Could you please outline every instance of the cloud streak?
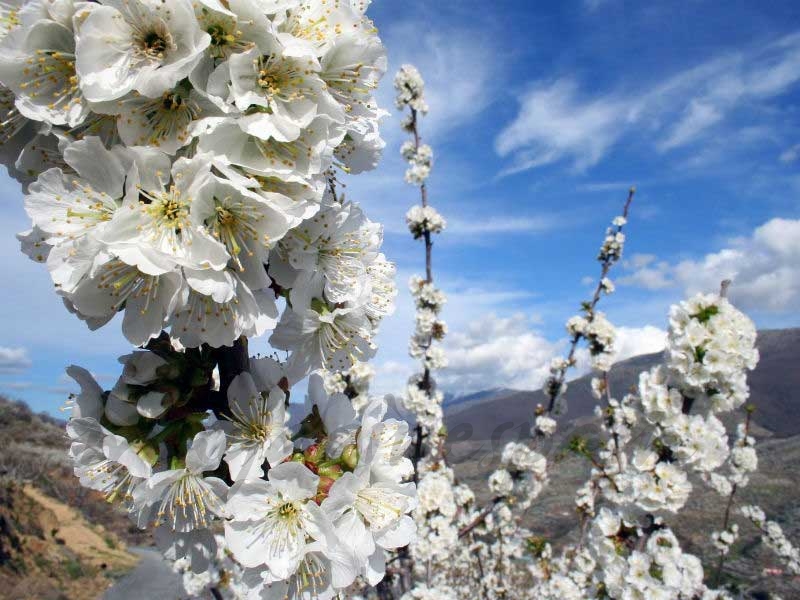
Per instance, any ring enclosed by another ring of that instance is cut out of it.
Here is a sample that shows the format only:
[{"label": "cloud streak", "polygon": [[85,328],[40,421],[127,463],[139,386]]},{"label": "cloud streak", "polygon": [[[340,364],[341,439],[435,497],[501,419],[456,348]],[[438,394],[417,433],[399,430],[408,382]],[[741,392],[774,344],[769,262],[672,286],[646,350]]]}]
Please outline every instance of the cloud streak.
[{"label": "cloud streak", "polygon": [[0,346],[0,374],[19,374],[31,368],[32,362],[28,355],[28,349],[20,347],[6,347]]},{"label": "cloud streak", "polygon": [[638,90],[617,89],[589,96],[574,78],[568,77],[533,83],[521,97],[519,113],[495,138],[495,149],[500,156],[508,158],[510,163],[501,173],[507,175],[564,161],[577,171],[583,171],[599,163],[622,137],[644,136],[659,152],[667,152],[690,145],[723,126],[735,110],[752,108],[793,88],[800,80],[800,31],[766,45],[757,46],[747,51],[728,53],[711,59],[695,67],[678,73],[647,89]]}]

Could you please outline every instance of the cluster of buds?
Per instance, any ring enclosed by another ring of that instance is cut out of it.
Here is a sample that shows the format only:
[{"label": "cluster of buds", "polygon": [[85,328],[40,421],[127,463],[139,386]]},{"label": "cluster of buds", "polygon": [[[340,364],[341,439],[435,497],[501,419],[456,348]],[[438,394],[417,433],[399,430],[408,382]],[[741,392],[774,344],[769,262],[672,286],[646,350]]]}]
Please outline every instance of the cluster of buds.
[{"label": "cluster of buds", "polygon": [[412,65],[406,64],[401,67],[395,76],[394,85],[397,92],[396,101],[396,105],[399,110],[403,110],[407,107],[413,111],[425,115],[428,111],[428,106],[424,96],[425,84],[417,68]]},{"label": "cluster of buds", "polygon": [[[406,141],[401,148],[401,153],[404,159],[408,162],[409,166],[406,172],[405,177],[406,182],[412,185],[424,185],[430,175],[433,163],[433,150],[428,144],[420,144],[415,138],[415,141]],[[441,229],[444,225],[444,221],[439,217],[441,221]]]},{"label": "cluster of buds", "polygon": [[418,239],[424,236],[426,232],[437,234],[442,232],[446,226],[446,220],[433,207],[429,206],[424,207],[418,206],[414,206],[406,213],[406,221],[409,229],[414,239]]}]

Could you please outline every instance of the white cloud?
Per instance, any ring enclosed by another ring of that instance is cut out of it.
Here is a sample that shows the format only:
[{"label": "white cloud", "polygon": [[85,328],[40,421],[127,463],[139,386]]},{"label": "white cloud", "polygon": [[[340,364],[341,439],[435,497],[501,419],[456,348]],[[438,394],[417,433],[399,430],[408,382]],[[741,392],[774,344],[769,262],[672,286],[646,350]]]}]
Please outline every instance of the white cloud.
[{"label": "white cloud", "polygon": [[617,333],[615,361],[622,361],[635,356],[663,351],[665,347],[666,335],[665,331],[657,327],[647,325],[639,328],[625,327],[617,327]]},{"label": "white cloud", "polygon": [[[509,316],[499,316],[495,313],[488,313],[464,329],[451,333],[444,345],[449,362],[447,369],[443,370],[438,378],[443,389],[460,394],[501,387],[516,389],[535,390],[541,388],[549,373],[549,365],[554,357],[562,355],[567,343],[566,339],[550,340],[535,329],[537,321],[522,313],[515,313]],[[615,360],[621,361],[634,356],[663,350],[666,332],[658,328],[649,325],[639,328],[623,327],[617,328],[617,336]],[[581,349],[577,368],[571,374],[572,378],[588,373],[587,351]]]},{"label": "white cloud", "polygon": [[795,144],[787,149],[779,155],[779,160],[784,163],[790,163],[796,161],[800,155],[800,144]]},{"label": "white cloud", "polygon": [[682,288],[686,295],[702,292],[715,292],[723,279],[729,279],[733,281],[729,294],[732,301],[743,310],[758,310],[768,312],[792,312],[800,310],[800,220],[775,218],[758,227],[749,237],[730,239],[727,247],[698,259],[684,260],[671,266],[664,262],[626,263],[625,268],[632,272],[618,281],[654,290],[675,286]]},{"label": "white cloud", "polygon": [[800,309],[800,220],[794,220],[775,218],[757,228],[750,238],[733,240],[730,247],[708,255],[698,261],[689,260],[680,262],[674,269],[674,278],[689,293],[716,290],[721,280],[730,278],[733,282],[730,291],[731,300],[744,310],[761,310],[773,312],[796,311]]},{"label": "white cloud", "polygon": [[732,110],[773,98],[796,85],[800,79],[800,32],[768,44],[756,46],[747,51],[731,53],[716,57],[639,91],[623,88],[591,94],[584,93],[573,78],[536,82],[521,96],[519,115],[496,137],[495,146],[500,156],[511,156],[511,164],[503,172],[507,174],[568,160],[575,170],[583,170],[598,163],[621,138],[631,139],[637,134],[663,152],[688,145],[722,126]]},{"label": "white cloud", "polygon": [[548,366],[552,358],[558,354],[562,344],[551,342],[533,329],[530,320],[525,314],[517,313],[509,317],[499,317],[494,313],[489,313],[463,330],[454,332],[446,339],[445,348],[449,361],[448,367],[439,378],[443,387],[449,391],[463,393],[500,387],[520,389],[538,389],[548,374]]},{"label": "white cloud", "polygon": [[629,273],[629,274],[619,278],[618,282],[624,285],[631,285],[644,288],[650,290],[659,290],[668,288],[673,286],[674,284],[670,277],[670,265],[665,261],[656,261],[655,255],[649,254],[634,254],[631,258],[623,262],[623,266]]},{"label": "white cloud", "polygon": [[[530,306],[535,298],[533,293],[516,289],[509,289],[507,284],[494,281],[476,281],[437,274],[437,284],[447,293],[448,301],[443,310],[442,317],[448,323],[449,334],[447,340],[458,337],[458,332],[470,331],[486,321],[486,315],[492,313],[515,314],[521,305]],[[372,391],[377,394],[402,392],[409,377],[419,370],[419,363],[408,357],[408,342],[414,327],[415,306],[405,286],[412,271],[401,271],[396,278],[400,289],[396,304],[396,313],[382,322],[377,341],[379,351],[373,363],[377,371]],[[535,324],[538,318],[529,311],[528,324]],[[485,388],[474,388],[474,392]]]},{"label": "white cloud", "polygon": [[495,148],[502,157],[514,154],[512,165],[502,173],[509,174],[545,165],[564,159],[570,159],[575,169],[582,170],[597,163],[622,132],[620,121],[629,109],[625,101],[607,97],[584,101],[578,98],[578,86],[573,80],[559,79],[554,82],[538,85],[529,90],[521,101],[521,109],[516,119],[501,132],[495,142]]},{"label": "white cloud", "polygon": [[16,374],[27,370],[32,366],[32,362],[28,355],[28,349],[20,347],[6,347],[0,346],[0,374]]}]

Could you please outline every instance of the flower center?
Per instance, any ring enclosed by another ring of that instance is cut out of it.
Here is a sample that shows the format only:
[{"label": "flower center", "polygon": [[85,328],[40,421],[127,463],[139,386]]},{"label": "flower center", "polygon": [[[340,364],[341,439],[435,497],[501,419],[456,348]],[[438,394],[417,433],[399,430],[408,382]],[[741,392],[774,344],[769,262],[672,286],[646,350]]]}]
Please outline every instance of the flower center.
[{"label": "flower center", "polygon": [[20,24],[19,11],[15,8],[8,6],[0,3],[0,29],[4,34],[9,32]]},{"label": "flower center", "polygon": [[142,273],[135,267],[130,266],[118,260],[114,259],[105,265],[98,278],[98,287],[105,290],[113,297],[118,299],[112,307],[115,311],[123,307],[126,301],[130,298],[143,299],[142,314],[147,312],[151,304],[155,304],[155,300],[158,295],[159,287],[159,277],[146,275]]},{"label": "flower center", "polygon": [[161,61],[164,57],[165,53],[175,48],[175,44],[172,36],[166,24],[160,20],[156,20],[144,29],[140,29],[134,40],[136,49],[143,59],[155,61]]},{"label": "flower center", "polygon": [[245,270],[239,258],[244,253],[248,256],[254,256],[254,243],[267,246],[271,240],[266,235],[262,236],[254,225],[264,218],[263,214],[251,203],[233,196],[226,196],[222,198],[214,197],[215,207],[215,217],[208,224],[213,236],[224,244],[240,271]]},{"label": "flower center", "polygon": [[156,57],[162,57],[168,45],[167,41],[158,31],[152,31],[145,35],[143,42],[143,49],[146,54]]},{"label": "flower center", "polygon": [[0,91],[0,145],[9,142],[29,121],[19,112],[14,103],[14,98],[13,94],[10,90],[4,89]]},{"label": "flower center", "polygon": [[281,518],[288,519],[296,517],[298,513],[297,505],[293,502],[284,502],[278,509],[278,514]]},{"label": "flower center", "polygon": [[303,86],[305,79],[304,73],[290,61],[284,60],[278,60],[272,55],[263,55],[254,60],[257,72],[256,83],[264,92],[269,99],[289,102],[304,99],[310,90]]},{"label": "flower center", "polygon": [[158,512],[158,520],[169,524],[173,530],[181,528],[187,530],[200,529],[209,527],[213,514],[218,514],[222,509],[222,502],[209,485],[201,477],[186,473],[168,488],[161,501]]},{"label": "flower center", "polygon": [[153,194],[141,191],[141,200],[145,211],[153,220],[153,227],[158,230],[166,230],[179,233],[188,226],[189,202],[181,196],[181,192],[173,184],[167,191]]},{"label": "flower center", "polygon": [[[243,34],[237,27],[237,21],[233,18],[202,8],[198,16],[201,26],[211,38],[207,53],[212,57],[224,59],[233,54],[252,47],[252,43],[241,39]],[[222,3],[227,6],[227,2]]]}]

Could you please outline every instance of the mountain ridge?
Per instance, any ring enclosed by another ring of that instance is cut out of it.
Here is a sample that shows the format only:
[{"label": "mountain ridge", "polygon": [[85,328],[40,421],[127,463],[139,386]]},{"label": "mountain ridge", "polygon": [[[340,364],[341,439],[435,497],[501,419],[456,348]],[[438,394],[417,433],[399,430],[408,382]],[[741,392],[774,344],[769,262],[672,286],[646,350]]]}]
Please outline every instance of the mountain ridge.
[{"label": "mountain ridge", "polygon": [[[758,331],[757,346],[761,355],[757,368],[748,375],[752,401],[757,408],[753,418],[760,426],[777,436],[784,437],[800,434],[800,409],[794,399],[800,389],[800,328],[767,329]],[[461,401],[445,403],[445,422],[449,430],[470,434],[476,439],[494,439],[500,430],[512,430],[528,431],[532,423],[532,413],[535,405],[547,403],[542,390],[531,391],[494,388],[489,390],[468,395]],[[664,352],[636,356],[615,364],[610,373],[611,390],[619,395],[637,383],[638,374],[660,363]],[[565,394],[566,409],[561,416],[569,422],[579,422],[592,415],[596,402],[590,391],[590,374],[570,381]]]}]

